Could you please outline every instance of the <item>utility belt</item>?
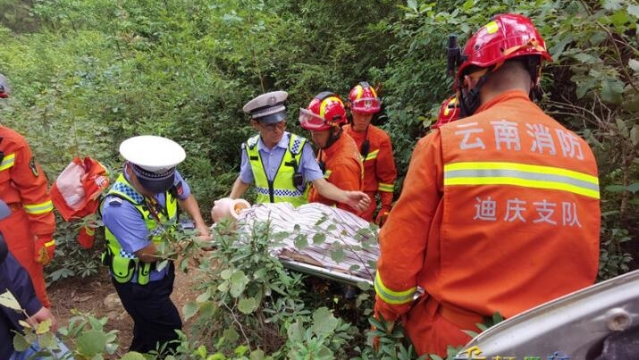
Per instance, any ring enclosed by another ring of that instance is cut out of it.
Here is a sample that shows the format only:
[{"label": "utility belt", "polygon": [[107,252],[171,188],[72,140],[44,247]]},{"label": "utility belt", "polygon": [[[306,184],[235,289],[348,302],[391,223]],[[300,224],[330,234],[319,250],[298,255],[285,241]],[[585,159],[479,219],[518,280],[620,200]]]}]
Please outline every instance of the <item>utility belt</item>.
[{"label": "utility belt", "polygon": [[102,254],[101,263],[108,267],[115,280],[119,283],[127,283],[131,281],[136,274],[137,276],[137,283],[140,285],[147,285],[150,281],[151,272],[156,269],[157,262],[147,263],[141,261],[137,258],[127,258],[114,254],[109,246],[107,246],[106,251]]},{"label": "utility belt", "polygon": [[493,318],[490,316],[484,316],[477,313],[448,304],[443,304],[436,300],[431,296],[422,297],[418,302],[426,302],[421,305],[426,307],[426,312],[432,316],[437,314],[461,329],[476,331],[478,329],[476,324],[485,324]]}]

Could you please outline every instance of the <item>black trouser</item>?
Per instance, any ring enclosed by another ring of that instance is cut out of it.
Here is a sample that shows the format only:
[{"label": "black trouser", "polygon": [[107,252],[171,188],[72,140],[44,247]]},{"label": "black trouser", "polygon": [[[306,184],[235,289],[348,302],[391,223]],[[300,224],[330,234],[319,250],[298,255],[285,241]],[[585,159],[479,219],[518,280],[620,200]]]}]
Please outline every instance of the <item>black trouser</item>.
[{"label": "black trouser", "polygon": [[[134,321],[133,338],[129,351],[136,351],[142,353],[147,353],[158,348],[158,343],[166,343],[179,337],[174,330],[181,330],[182,323],[177,309],[170,299],[175,277],[173,262],[170,262],[168,273],[163,279],[149,282],[146,286],[135,283],[119,283],[111,279],[125,309]],[[178,344],[167,344],[167,349],[174,350]]]}]

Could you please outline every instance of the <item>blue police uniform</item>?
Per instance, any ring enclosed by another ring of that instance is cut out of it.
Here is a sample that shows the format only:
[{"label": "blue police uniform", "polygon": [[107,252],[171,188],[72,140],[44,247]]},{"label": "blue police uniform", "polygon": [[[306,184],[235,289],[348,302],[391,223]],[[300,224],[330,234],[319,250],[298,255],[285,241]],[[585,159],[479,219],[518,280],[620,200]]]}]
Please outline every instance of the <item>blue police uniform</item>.
[{"label": "blue police uniform", "polygon": [[[134,320],[133,339],[129,351],[148,352],[156,349],[157,343],[167,343],[178,338],[175,330],[181,329],[182,323],[177,309],[170,298],[175,278],[174,266],[171,261],[165,268],[158,270],[152,265],[148,283],[142,285],[138,284],[137,271],[130,280],[126,282],[112,281],[125,309]],[[126,257],[134,258],[136,252],[145,248],[151,244],[152,239],[146,223],[139,211],[132,203],[116,196],[107,196],[104,200],[102,210],[102,218],[105,226],[121,246],[120,255]],[[188,198],[191,193],[189,186],[176,169],[174,183],[177,199],[184,200]],[[139,203],[143,203],[143,197],[132,188],[122,187],[128,197]],[[165,193],[158,193],[154,196],[160,208],[167,208]],[[127,182],[131,181],[125,170],[123,174]],[[167,349],[174,349],[176,344],[167,344]]]},{"label": "blue police uniform", "polygon": [[[15,259],[10,253],[0,265],[0,294],[8,290],[14,295],[22,307],[29,314],[34,314],[40,310],[43,306],[37,298],[31,281],[27,272]],[[14,330],[21,331],[22,327],[18,321],[24,319],[24,315],[6,307],[0,305],[0,359],[9,359],[14,352],[13,345]]]},{"label": "blue police uniform", "polygon": [[[257,145],[263,164],[265,171],[269,180],[273,180],[275,177],[285,153],[288,149],[291,133],[285,132],[281,139],[272,149],[268,149],[264,144],[260,138]],[[302,155],[298,170],[303,176],[306,181],[309,182],[322,178],[323,174],[315,157],[312,149],[307,142],[302,149]],[[254,176],[246,151],[242,151],[242,155],[240,173],[240,180],[248,185],[254,183]]]}]

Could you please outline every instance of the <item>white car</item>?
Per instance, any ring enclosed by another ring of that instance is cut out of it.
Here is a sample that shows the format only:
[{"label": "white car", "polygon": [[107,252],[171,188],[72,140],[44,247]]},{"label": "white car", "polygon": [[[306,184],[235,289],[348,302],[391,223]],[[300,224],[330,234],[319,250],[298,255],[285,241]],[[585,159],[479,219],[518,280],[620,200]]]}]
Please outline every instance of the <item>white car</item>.
[{"label": "white car", "polygon": [[455,360],[477,359],[526,360],[628,360],[639,359],[639,270],[637,270],[597,284],[541,305],[493,326],[473,339],[456,355]]}]

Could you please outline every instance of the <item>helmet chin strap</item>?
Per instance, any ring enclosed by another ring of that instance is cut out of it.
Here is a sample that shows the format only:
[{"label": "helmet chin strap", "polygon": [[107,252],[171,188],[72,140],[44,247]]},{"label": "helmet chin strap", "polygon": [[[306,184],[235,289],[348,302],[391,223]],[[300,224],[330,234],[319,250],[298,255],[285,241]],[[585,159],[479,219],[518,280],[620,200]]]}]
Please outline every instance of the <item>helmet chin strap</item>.
[{"label": "helmet chin strap", "polygon": [[468,91],[465,91],[462,87],[462,89],[459,93],[460,115],[460,119],[466,117],[473,115],[479,107],[481,103],[480,98],[480,90],[487,80],[489,76],[493,69],[488,68],[485,72],[479,79],[474,87]]},{"label": "helmet chin strap", "polygon": [[332,127],[330,131],[330,134],[328,139],[325,145],[322,149],[327,149],[331,146],[338,140],[342,133],[342,129],[340,128]]},{"label": "helmet chin strap", "polygon": [[[491,68],[487,68],[486,72],[480,77],[475,87],[467,91],[461,90],[459,94],[460,110],[461,108],[460,117],[461,118],[473,115],[480,105],[480,90],[487,80],[489,75],[500,67],[504,63],[502,62]],[[538,56],[531,56],[521,60],[529,73],[533,84],[530,90],[529,96],[532,101],[541,100],[541,89],[538,82],[540,77],[541,69],[541,58]]]}]

